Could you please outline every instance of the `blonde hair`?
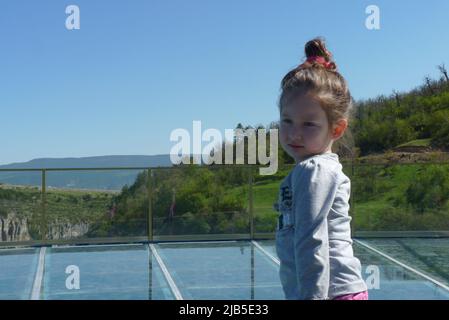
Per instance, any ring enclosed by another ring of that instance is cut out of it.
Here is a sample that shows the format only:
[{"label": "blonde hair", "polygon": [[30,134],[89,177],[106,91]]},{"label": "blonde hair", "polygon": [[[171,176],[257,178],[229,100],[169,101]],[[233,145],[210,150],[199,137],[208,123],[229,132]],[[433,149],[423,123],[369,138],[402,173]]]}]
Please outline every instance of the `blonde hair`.
[{"label": "blonde hair", "polygon": [[[318,101],[320,105],[326,114],[330,128],[341,119],[345,119],[349,122],[353,106],[353,101],[346,81],[342,75],[337,71],[337,66],[332,58],[332,54],[326,49],[324,37],[316,37],[305,44],[305,55],[308,60],[288,72],[283,78],[281,84],[281,93],[278,107],[281,112],[283,107],[296,97],[305,94],[309,94]],[[337,153],[344,155],[349,151],[352,156],[354,143],[350,131],[348,135],[345,139],[351,146],[346,145],[342,142],[336,144],[332,149],[339,149],[346,148],[346,151],[341,150]],[[315,57],[320,57],[324,58],[325,63],[321,63],[313,59]]]}]

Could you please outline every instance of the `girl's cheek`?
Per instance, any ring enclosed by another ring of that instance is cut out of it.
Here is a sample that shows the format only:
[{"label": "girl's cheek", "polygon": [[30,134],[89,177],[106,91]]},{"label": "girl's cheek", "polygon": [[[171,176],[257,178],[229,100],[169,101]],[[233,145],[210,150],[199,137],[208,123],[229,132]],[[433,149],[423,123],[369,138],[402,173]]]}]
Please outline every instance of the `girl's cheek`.
[{"label": "girl's cheek", "polygon": [[284,135],[281,131],[279,134],[279,138],[281,145],[281,146],[285,146],[286,142],[286,140],[285,133]]},{"label": "girl's cheek", "polygon": [[287,133],[284,127],[283,129],[283,126],[280,126],[279,131],[279,137],[281,141],[285,141],[286,135],[287,137]]},{"label": "girl's cheek", "polygon": [[279,134],[279,140],[281,145],[285,150],[287,146],[287,135],[285,131],[280,131]]}]

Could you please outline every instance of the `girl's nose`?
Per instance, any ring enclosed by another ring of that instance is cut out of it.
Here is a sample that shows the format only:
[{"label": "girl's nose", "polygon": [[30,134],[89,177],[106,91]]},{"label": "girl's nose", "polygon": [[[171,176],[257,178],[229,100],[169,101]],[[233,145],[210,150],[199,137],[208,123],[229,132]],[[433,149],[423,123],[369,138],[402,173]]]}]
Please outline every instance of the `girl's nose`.
[{"label": "girl's nose", "polygon": [[292,128],[292,130],[290,132],[290,139],[294,141],[301,142],[302,140],[302,134],[299,128]]}]

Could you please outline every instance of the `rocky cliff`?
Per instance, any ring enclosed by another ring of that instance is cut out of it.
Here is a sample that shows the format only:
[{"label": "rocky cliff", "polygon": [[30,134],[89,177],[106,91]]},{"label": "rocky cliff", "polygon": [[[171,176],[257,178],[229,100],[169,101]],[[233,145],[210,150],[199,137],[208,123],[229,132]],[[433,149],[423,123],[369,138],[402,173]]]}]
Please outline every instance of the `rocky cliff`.
[{"label": "rocky cliff", "polygon": [[0,217],[0,241],[4,242],[7,241],[23,241],[30,240],[30,237],[28,229],[28,218],[21,218],[17,216],[13,211],[12,213],[8,213],[6,217]]},{"label": "rocky cliff", "polygon": [[[0,242],[10,242],[34,240],[40,240],[38,239],[32,239],[29,230],[30,220],[26,217],[21,217],[14,212],[9,212],[5,217],[0,215]],[[64,239],[68,239],[80,237],[87,233],[89,229],[89,223],[79,223],[73,224],[66,222],[55,221],[49,224],[47,235],[47,239],[51,240]]]}]

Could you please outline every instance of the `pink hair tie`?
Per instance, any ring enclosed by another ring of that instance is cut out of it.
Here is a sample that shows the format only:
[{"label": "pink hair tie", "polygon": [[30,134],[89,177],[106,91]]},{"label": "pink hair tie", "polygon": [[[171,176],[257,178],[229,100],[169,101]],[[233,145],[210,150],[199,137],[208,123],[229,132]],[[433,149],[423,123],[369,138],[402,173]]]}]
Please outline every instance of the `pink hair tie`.
[{"label": "pink hair tie", "polygon": [[305,61],[311,63],[316,62],[323,65],[326,69],[332,69],[336,68],[336,67],[335,63],[331,62],[327,62],[324,57],[320,56],[311,56]]}]

